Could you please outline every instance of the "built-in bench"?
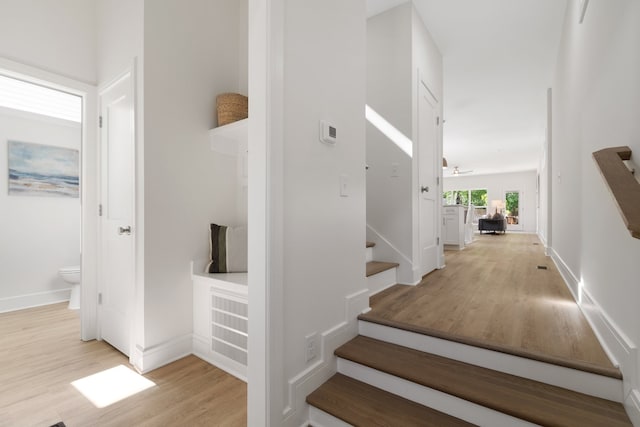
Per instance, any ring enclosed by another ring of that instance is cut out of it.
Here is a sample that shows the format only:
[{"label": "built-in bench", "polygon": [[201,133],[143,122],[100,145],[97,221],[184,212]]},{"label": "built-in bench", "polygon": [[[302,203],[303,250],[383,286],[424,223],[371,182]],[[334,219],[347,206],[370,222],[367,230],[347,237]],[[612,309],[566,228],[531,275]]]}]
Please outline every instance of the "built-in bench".
[{"label": "built-in bench", "polygon": [[197,263],[191,262],[193,289],[193,354],[246,382],[247,370],[248,311],[248,273],[204,273],[204,263]]}]

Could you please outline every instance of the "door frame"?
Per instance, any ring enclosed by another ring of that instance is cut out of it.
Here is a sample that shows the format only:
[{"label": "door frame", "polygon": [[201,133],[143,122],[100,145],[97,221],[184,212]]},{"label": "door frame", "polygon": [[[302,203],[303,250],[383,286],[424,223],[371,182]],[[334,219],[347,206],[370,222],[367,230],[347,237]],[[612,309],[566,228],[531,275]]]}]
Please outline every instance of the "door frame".
[{"label": "door frame", "polygon": [[417,222],[413,222],[417,228],[418,251],[417,254],[417,266],[418,275],[415,279],[420,281],[424,274],[429,274],[423,272],[422,251],[422,235],[423,231],[421,226],[422,208],[422,195],[419,189],[424,183],[420,180],[422,166],[420,162],[421,157],[420,148],[420,126],[419,122],[421,113],[420,108],[420,99],[424,87],[431,100],[434,115],[437,120],[435,127],[435,155],[433,167],[435,174],[433,181],[434,187],[434,191],[438,192],[434,198],[434,230],[436,241],[436,250],[435,269],[440,268],[441,264],[441,237],[442,233],[441,226],[441,209],[437,209],[441,205],[442,193],[440,182],[441,182],[442,168],[437,160],[441,155],[440,132],[441,127],[440,112],[440,102],[437,97],[431,89],[422,74],[418,71],[417,99],[415,119],[416,125],[416,136],[414,144],[414,165],[417,171],[414,187],[418,195],[417,209],[418,213]]},{"label": "door frame", "polygon": [[81,280],[82,286],[80,316],[81,323],[80,332],[80,338],[85,341],[95,339],[97,335],[96,324],[96,296],[97,226],[98,222],[96,213],[97,199],[97,120],[97,91],[95,86],[51,72],[0,57],[0,71],[4,75],[65,92],[78,96],[82,99],[81,148],[80,187],[81,222]]},{"label": "door frame", "polygon": [[522,201],[523,191],[519,189],[512,189],[510,190],[504,190],[503,192],[502,199],[505,204],[505,210],[504,215],[506,221],[506,197],[507,193],[518,193],[518,224],[512,225],[507,224],[507,231],[521,231],[525,228],[523,228]]},{"label": "door frame", "polygon": [[[129,79],[128,91],[132,101],[133,126],[131,130],[133,143],[132,152],[133,179],[131,225],[132,230],[131,239],[134,273],[134,286],[131,292],[132,299],[130,304],[129,321],[129,360],[132,365],[138,367],[135,349],[137,327],[136,316],[138,304],[144,302],[139,300],[138,296],[142,294],[141,284],[138,278],[138,216],[138,144],[137,131],[138,127],[137,116],[137,101],[136,97],[137,83],[136,64],[135,60],[113,78],[99,85],[96,92],[96,117],[99,118],[101,114],[101,97],[104,92],[128,75]],[[96,338],[101,340],[101,319],[98,301],[98,297],[102,284],[100,280],[103,260],[102,255],[103,244],[102,221],[98,213],[96,231],[97,237],[95,298],[96,304]],[[102,140],[100,127],[96,127],[97,151],[96,155],[97,185],[96,191],[97,195],[97,206],[101,206],[103,199],[102,188]]]}]

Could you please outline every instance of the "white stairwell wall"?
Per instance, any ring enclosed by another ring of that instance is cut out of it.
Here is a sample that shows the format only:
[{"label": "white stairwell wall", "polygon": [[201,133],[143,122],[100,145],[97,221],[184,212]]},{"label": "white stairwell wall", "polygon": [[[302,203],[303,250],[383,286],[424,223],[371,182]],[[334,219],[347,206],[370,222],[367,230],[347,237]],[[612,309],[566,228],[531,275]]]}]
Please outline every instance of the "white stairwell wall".
[{"label": "white stairwell wall", "polygon": [[366,129],[367,145],[366,149],[367,177],[367,239],[377,243],[377,253],[381,260],[398,263],[398,283],[417,284],[421,279],[419,249],[419,219],[417,199],[413,190],[418,188],[417,177],[416,145],[417,133],[417,88],[418,74],[442,102],[442,57],[411,1],[401,5],[369,18],[367,22],[367,104],[413,143],[413,157],[402,150],[389,138],[368,121]]},{"label": "white stairwell wall", "polygon": [[583,22],[579,24],[580,0],[569,0],[567,9],[553,88],[552,153],[551,247],[549,251],[576,295],[596,332],[619,364],[624,378],[625,407],[635,425],[640,425],[640,359],[637,348],[640,343],[639,291],[637,262],[640,258],[640,240],[632,238],[626,229],[609,190],[592,158],[592,152],[606,147],[628,145],[633,152],[633,161],[637,171],[640,152],[640,102],[640,52],[637,42],[640,38],[640,1],[607,2],[589,1]]},{"label": "white stairwell wall", "polygon": [[[281,169],[283,186],[272,200],[280,206],[281,233],[270,237],[281,243],[283,263],[276,267],[281,269],[282,331],[274,331],[282,341],[282,359],[270,361],[269,374],[281,376],[275,382],[281,382],[282,399],[272,395],[269,403],[271,414],[282,414],[282,419],[272,425],[299,426],[308,419],[308,406],[305,402],[306,396],[330,377],[336,370],[333,350],[357,334],[356,316],[369,306],[362,249],[365,242],[365,124],[363,111],[365,103],[366,4],[364,0],[312,0],[303,2],[278,2],[282,7],[285,37],[283,41],[283,120],[281,152],[271,152],[287,161]],[[337,141],[333,146],[319,141],[319,120],[326,120],[337,129]],[[340,195],[340,176],[347,177],[347,197]],[[315,356],[307,358],[307,340],[314,341]],[[332,268],[318,268],[319,262]],[[249,366],[249,382],[251,390],[251,366]],[[313,250],[308,250],[309,242],[313,242]]]}]

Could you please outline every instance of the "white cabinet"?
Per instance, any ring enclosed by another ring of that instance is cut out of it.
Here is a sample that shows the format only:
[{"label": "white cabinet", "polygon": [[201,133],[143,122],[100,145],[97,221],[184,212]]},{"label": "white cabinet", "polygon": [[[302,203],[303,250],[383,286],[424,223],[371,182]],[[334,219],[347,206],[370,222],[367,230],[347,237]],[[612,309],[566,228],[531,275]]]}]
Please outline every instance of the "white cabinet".
[{"label": "white cabinet", "polygon": [[464,233],[464,206],[460,205],[445,205],[443,208],[443,226],[442,233],[444,245],[453,246],[457,249],[463,249],[465,244]]},{"label": "white cabinet", "polygon": [[193,351],[195,355],[246,382],[247,374],[248,308],[248,273],[208,274],[193,273]]}]

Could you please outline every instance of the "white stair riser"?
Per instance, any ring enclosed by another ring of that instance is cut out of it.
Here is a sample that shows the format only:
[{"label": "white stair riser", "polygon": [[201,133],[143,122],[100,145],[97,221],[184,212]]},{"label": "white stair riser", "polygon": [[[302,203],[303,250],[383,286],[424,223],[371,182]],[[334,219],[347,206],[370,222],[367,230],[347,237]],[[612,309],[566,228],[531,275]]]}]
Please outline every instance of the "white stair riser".
[{"label": "white stair riser", "polygon": [[365,321],[359,321],[359,331],[361,335],[455,360],[537,381],[594,396],[618,402],[623,402],[623,388],[621,380],[534,360],[451,341]]},{"label": "white stair riser", "polygon": [[381,272],[371,276],[367,277],[367,285],[371,296],[393,285],[397,284],[397,268],[394,268]]},{"label": "white stair riser", "polygon": [[373,386],[384,390],[420,404],[469,422],[477,425],[499,427],[530,427],[536,425],[531,423],[459,398],[388,374],[338,357],[338,372]]},{"label": "white stair riser", "polygon": [[309,422],[315,427],[352,427],[352,425],[345,422],[315,407],[310,405],[309,408]]},{"label": "white stair riser", "polygon": [[370,247],[366,248],[366,261],[367,263],[373,261],[373,247]]}]

